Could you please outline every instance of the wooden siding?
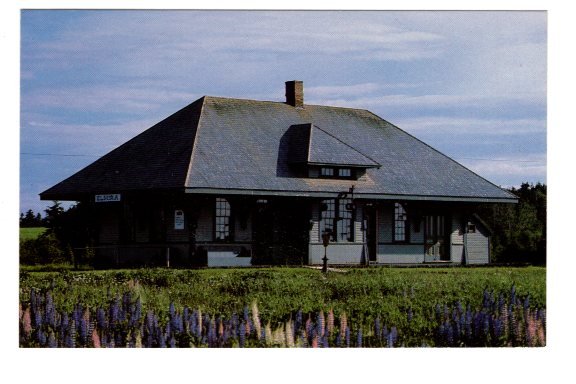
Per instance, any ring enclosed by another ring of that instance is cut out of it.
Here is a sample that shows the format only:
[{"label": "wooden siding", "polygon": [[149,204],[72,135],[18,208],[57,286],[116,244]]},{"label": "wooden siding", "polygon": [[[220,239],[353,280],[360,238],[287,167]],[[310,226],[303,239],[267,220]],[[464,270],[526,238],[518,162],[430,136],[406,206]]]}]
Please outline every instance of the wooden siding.
[{"label": "wooden siding", "polygon": [[[363,244],[351,243],[330,243],[327,249],[328,264],[344,265],[345,264],[359,265],[364,264],[365,260],[364,253],[364,248]],[[309,244],[309,264],[314,265],[318,265],[323,264],[324,250],[324,246],[321,244]]]},{"label": "wooden siding", "polygon": [[465,234],[466,260],[466,264],[485,264],[489,263],[489,238],[488,233],[481,223],[471,220],[476,226],[476,232]]},{"label": "wooden siding", "polygon": [[234,226],[233,235],[234,233],[234,242],[248,242],[252,241],[252,216],[250,213],[246,219],[244,228],[242,228],[242,224],[237,216],[233,216]]},{"label": "wooden siding", "polygon": [[390,264],[403,264],[424,263],[424,246],[421,244],[381,244],[378,246],[377,259],[377,263]]},{"label": "wooden siding", "polygon": [[378,243],[391,243],[393,239],[393,210],[391,210],[389,205],[383,206],[378,206]]},{"label": "wooden siding", "polygon": [[463,263],[464,253],[464,233],[462,221],[463,220],[461,216],[453,213],[451,222],[450,241],[450,257],[452,262],[457,263]]},{"label": "wooden siding", "polygon": [[119,214],[116,210],[108,209],[101,209],[100,214],[99,243],[103,245],[114,244],[118,243],[120,239],[119,222]]},{"label": "wooden siding", "polygon": [[208,242],[213,241],[214,235],[214,211],[213,204],[209,204],[207,203],[214,200],[206,200],[207,204],[198,208],[198,218],[196,232],[196,242]]}]

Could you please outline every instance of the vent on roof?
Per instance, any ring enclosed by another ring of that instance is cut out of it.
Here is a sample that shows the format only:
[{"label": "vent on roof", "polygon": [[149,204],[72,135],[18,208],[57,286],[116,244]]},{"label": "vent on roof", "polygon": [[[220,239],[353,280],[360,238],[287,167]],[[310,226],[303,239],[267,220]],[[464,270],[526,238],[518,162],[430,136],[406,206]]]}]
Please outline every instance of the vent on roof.
[{"label": "vent on roof", "polygon": [[285,83],[286,87],[286,103],[294,107],[300,108],[304,108],[303,81],[292,80],[294,81],[288,81]]}]

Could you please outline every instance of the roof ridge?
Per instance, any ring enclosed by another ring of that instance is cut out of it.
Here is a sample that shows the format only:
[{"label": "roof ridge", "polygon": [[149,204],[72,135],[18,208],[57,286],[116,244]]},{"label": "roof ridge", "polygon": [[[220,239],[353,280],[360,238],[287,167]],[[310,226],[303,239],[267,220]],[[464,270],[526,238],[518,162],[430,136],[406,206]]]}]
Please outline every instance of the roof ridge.
[{"label": "roof ridge", "polygon": [[[348,147],[361,155],[365,157],[377,165],[378,168],[380,168],[381,164],[351,145],[345,142],[336,136],[325,130],[313,123],[311,125],[316,128]],[[312,136],[312,132],[310,136],[311,138]],[[310,142],[311,144],[311,140],[310,138]]]},{"label": "roof ridge", "polygon": [[198,118],[194,135],[194,139],[192,147],[190,154],[190,158],[188,163],[188,167],[185,178],[184,183],[185,188],[189,183],[190,178],[192,170],[192,166],[197,145],[198,140],[198,133],[201,123],[203,115],[203,111],[205,104],[207,96],[204,96],[194,102],[195,103],[202,100],[200,104],[200,109],[198,113]]},{"label": "roof ridge", "polygon": [[[260,100],[244,98],[236,97],[217,96],[205,95],[204,98],[211,99],[231,100],[235,100],[244,102],[261,103],[272,103],[285,105],[294,108],[288,104],[284,101],[266,100]],[[307,104],[305,103],[302,109],[306,110],[306,106],[311,107],[316,107],[336,109],[340,109],[358,111],[371,112],[364,108],[354,108],[350,107],[338,106],[319,104]]]}]

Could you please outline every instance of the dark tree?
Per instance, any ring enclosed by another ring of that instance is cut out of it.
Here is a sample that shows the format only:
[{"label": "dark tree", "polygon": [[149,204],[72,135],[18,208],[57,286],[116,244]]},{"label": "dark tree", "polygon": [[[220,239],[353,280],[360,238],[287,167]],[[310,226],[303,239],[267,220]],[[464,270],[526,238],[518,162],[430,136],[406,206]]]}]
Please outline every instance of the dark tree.
[{"label": "dark tree", "polygon": [[504,262],[509,263],[520,262],[536,264],[546,264],[546,185],[539,183],[535,185],[523,183],[519,189],[513,188],[509,190],[519,198],[518,204],[506,204],[486,206],[481,207],[480,214],[492,228],[492,254],[494,262]]}]

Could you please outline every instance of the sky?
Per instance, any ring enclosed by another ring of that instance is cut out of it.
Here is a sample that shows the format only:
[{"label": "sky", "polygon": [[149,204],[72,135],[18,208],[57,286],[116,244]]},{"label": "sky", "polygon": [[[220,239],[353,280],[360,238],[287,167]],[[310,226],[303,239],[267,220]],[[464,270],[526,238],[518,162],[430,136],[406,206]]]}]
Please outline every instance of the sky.
[{"label": "sky", "polygon": [[497,185],[508,187],[547,181],[547,11],[221,11],[53,10],[20,10],[20,211],[42,212],[52,202],[39,200],[38,194],[77,171],[154,124],[204,95],[284,101],[284,81],[303,80],[305,103],[367,109],[413,135]]}]

